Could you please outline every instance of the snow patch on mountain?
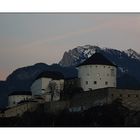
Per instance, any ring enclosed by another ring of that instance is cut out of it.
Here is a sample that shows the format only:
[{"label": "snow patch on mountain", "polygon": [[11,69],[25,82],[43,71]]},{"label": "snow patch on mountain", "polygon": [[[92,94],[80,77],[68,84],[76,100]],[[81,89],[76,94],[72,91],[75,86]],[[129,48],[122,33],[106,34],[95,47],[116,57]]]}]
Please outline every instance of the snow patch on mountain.
[{"label": "snow patch on mountain", "polygon": [[136,59],[140,60],[140,54],[135,51],[132,49],[126,49],[128,50],[124,51],[128,56],[129,57],[133,58],[131,59]]}]

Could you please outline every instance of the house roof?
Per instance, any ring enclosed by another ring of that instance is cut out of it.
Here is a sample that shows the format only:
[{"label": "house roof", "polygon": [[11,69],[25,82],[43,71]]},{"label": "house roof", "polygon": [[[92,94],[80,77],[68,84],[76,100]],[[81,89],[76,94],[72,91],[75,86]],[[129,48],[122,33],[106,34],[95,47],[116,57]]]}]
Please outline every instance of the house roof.
[{"label": "house roof", "polygon": [[13,91],[13,92],[8,95],[8,96],[19,95],[32,95],[31,91]]},{"label": "house roof", "polygon": [[46,71],[44,72],[43,72],[37,76],[36,80],[41,78],[45,78],[43,77],[48,78],[52,78],[54,80],[64,79],[64,78],[63,74],[59,72],[50,71]]},{"label": "house roof", "polygon": [[98,53],[96,53],[94,54],[82,63],[77,66],[77,67],[85,65],[104,65],[117,66],[114,64],[103,55],[104,54]]}]

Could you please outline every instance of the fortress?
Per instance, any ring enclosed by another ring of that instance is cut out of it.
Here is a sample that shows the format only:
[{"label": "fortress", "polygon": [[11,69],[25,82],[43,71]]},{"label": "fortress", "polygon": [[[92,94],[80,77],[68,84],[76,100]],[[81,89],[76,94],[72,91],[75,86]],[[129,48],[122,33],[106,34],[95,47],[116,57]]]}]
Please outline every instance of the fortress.
[{"label": "fortress", "polygon": [[[63,111],[61,110],[67,109],[71,112],[82,111],[87,109],[98,105],[101,106],[105,104],[109,104],[113,102],[113,101],[117,99],[121,99],[123,105],[131,110],[136,110],[136,111],[140,110],[140,90],[117,89],[116,77],[117,77],[116,70],[117,72],[117,66],[111,62],[105,57],[101,53],[96,53],[79,65],[77,66],[78,70],[78,78],[69,79],[65,79],[61,73],[51,72],[47,71],[40,74],[33,83],[31,87],[31,92],[15,92],[9,95],[8,99],[9,103],[6,109],[2,110],[0,114],[1,117],[8,117],[21,116],[24,112],[29,111],[31,112],[36,110],[41,104],[45,112],[49,112],[56,113]],[[78,88],[82,90],[75,91],[71,98],[65,98],[65,94],[70,91],[72,91],[72,88]]]}]

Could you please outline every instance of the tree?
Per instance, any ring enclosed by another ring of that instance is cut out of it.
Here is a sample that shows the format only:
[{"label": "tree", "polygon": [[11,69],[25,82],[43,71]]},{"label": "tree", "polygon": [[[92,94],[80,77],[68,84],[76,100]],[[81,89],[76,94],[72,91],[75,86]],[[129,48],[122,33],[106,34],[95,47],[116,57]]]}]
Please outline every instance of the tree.
[{"label": "tree", "polygon": [[51,82],[50,80],[48,87],[50,91],[51,95],[51,101],[53,101],[54,95],[58,93],[58,87],[56,82],[52,80]]}]

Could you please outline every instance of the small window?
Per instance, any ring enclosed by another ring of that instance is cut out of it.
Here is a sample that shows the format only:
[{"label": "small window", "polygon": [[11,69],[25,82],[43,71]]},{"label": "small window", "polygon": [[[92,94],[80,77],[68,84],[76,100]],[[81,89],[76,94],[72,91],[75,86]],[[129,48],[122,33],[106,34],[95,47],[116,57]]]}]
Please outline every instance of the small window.
[{"label": "small window", "polygon": [[115,95],[111,94],[112,97]]},{"label": "small window", "polygon": [[120,97],[122,97],[122,94],[120,94]]},{"label": "small window", "polygon": [[106,75],[109,76],[109,74]]},{"label": "small window", "polygon": [[87,73],[87,76],[89,76],[89,73]]},{"label": "small window", "polygon": [[105,85],[108,85],[108,82],[106,80]]},{"label": "small window", "polygon": [[98,67],[96,64],[96,69]]},{"label": "small window", "polygon": [[105,66],[104,67],[105,69]]},{"label": "small window", "polygon": [[86,81],[86,85],[88,85],[88,81]]},{"label": "small window", "polygon": [[115,70],[113,69],[111,69],[111,76],[115,76]]},{"label": "small window", "polygon": [[136,95],[135,95],[136,98],[140,96]]},{"label": "small window", "polygon": [[130,97],[130,94],[128,94],[128,97]]},{"label": "small window", "polygon": [[94,81],[94,84],[97,84],[97,81]]}]

